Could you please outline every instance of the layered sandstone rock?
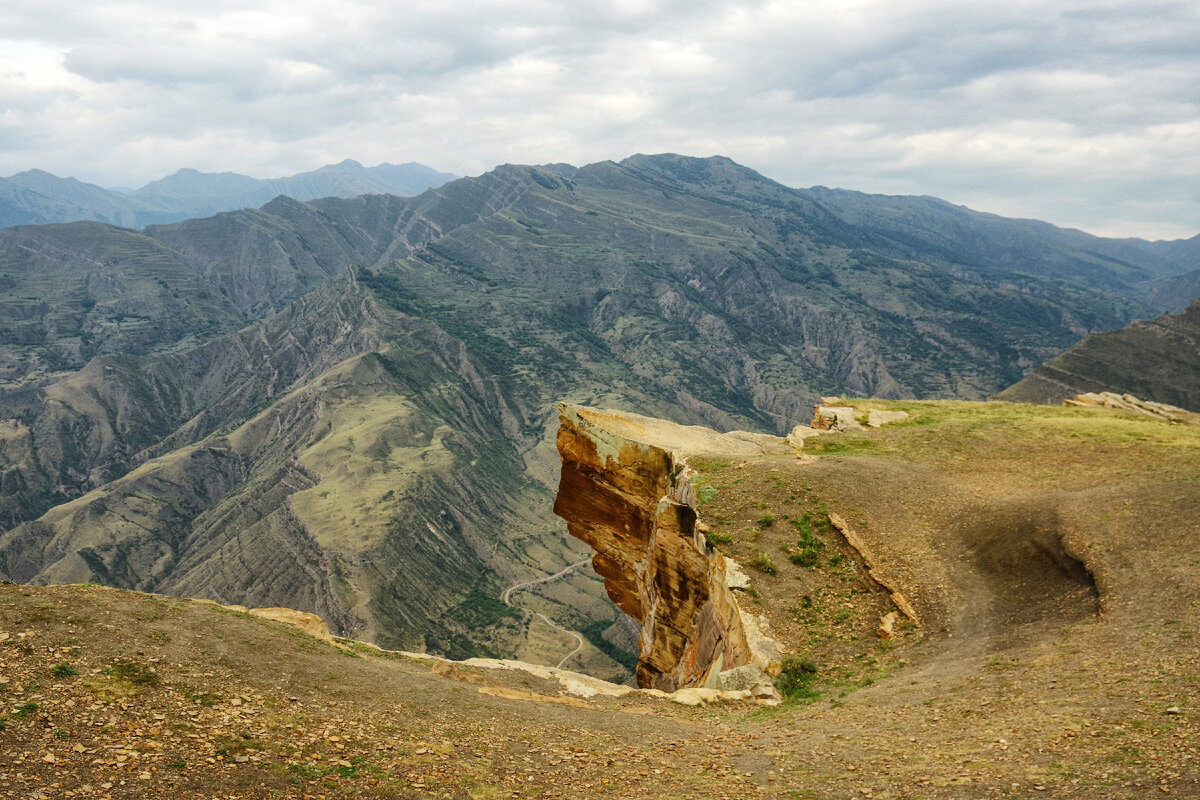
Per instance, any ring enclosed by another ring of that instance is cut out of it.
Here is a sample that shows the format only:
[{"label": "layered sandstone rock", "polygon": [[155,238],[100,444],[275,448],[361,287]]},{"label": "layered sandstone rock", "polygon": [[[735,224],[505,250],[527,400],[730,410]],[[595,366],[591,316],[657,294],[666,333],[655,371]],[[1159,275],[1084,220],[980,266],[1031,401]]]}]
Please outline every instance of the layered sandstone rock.
[{"label": "layered sandstone rock", "polygon": [[[859,431],[869,428],[878,428],[889,423],[908,419],[909,413],[902,411],[891,411],[875,409],[868,409],[864,418],[857,409],[851,406],[821,404],[815,406],[813,418],[809,428],[802,429],[809,435],[822,432]],[[794,430],[792,436],[797,435]]]},{"label": "layered sandstone rock", "polygon": [[[779,649],[762,620],[742,611],[732,587],[740,581],[719,552],[709,549],[697,526],[694,491],[688,481],[687,455],[718,454],[725,458],[791,451],[791,446],[776,437],[738,432],[724,434],[630,414],[563,404],[559,406],[561,422],[557,445],[562,458],[562,475],[554,512],[567,521],[570,533],[594,547],[593,566],[604,579],[609,596],[623,611],[641,623],[638,685],[668,691],[689,687],[722,687],[721,673],[749,665],[758,669],[764,685],[779,669]],[[736,673],[741,684],[751,683],[742,671]]]},{"label": "layered sandstone rock", "polygon": [[1200,425],[1200,415],[1182,408],[1152,401],[1141,399],[1130,394],[1121,394],[1105,391],[1103,392],[1085,393],[1063,401],[1063,405],[1081,407],[1098,406],[1133,411],[1174,423]]}]

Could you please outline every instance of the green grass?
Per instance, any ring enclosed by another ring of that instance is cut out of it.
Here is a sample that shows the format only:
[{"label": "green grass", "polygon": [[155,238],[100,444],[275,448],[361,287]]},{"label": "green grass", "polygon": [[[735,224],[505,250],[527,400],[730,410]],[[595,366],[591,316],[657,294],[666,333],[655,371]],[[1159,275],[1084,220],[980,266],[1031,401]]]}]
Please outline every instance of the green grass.
[{"label": "green grass", "polygon": [[799,534],[797,542],[798,551],[789,554],[789,559],[792,563],[809,568],[817,566],[821,560],[821,554],[825,547],[824,541],[817,535],[817,531],[828,531],[831,527],[827,517],[814,519],[810,512],[805,511],[800,517],[788,520]]},{"label": "green grass", "polygon": [[109,668],[103,672],[119,680],[125,681],[135,686],[147,686],[157,684],[160,680],[158,674],[150,668],[131,659],[119,658],[114,660]]},{"label": "green grass", "polygon": [[709,548],[715,548],[716,545],[727,545],[733,542],[731,535],[710,531],[704,534],[706,542]]},{"label": "green grass", "polygon": [[778,572],[777,567],[773,559],[767,554],[760,551],[756,557],[748,563],[750,566],[766,574],[774,576]]},{"label": "green grass", "polygon": [[78,670],[73,667],[69,663],[64,661],[52,667],[49,671],[53,677],[62,678],[70,677],[79,674]]},{"label": "green grass", "polygon": [[38,704],[33,701],[29,701],[20,703],[15,706],[11,716],[15,718],[23,718],[29,716],[39,708]]},{"label": "green grass", "polygon": [[781,673],[773,680],[786,705],[808,702],[818,698],[820,694],[814,687],[819,671],[817,666],[813,661],[794,655],[783,658]]}]

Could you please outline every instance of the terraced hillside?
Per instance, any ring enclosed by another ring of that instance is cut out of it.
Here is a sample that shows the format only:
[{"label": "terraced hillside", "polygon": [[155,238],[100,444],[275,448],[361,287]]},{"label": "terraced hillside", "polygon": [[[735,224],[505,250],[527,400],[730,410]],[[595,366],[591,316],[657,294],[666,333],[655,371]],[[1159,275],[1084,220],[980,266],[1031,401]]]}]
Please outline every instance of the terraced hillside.
[{"label": "terraced hillside", "polygon": [[1085,392],[1115,391],[1200,412],[1200,300],[1196,300],[1179,315],[1166,314],[1153,320],[1135,322],[1124,328],[1108,333],[1090,335],[1060,355],[1037,368],[1022,380],[997,395],[999,399],[1028,402],[1058,402]]}]

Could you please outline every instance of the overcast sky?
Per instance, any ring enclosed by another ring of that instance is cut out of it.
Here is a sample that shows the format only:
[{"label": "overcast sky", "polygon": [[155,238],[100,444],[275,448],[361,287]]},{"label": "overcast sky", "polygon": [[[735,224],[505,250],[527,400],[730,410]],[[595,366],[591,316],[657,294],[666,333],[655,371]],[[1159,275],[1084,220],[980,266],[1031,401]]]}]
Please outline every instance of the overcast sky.
[{"label": "overcast sky", "polygon": [[590,0],[509,2],[306,0],[38,0],[0,0],[0,176],[35,167],[102,185],[138,186],[183,167],[275,178],[350,158],[366,163],[418,161],[455,174],[476,175],[500,163],[591,162],[642,153],[724,154],[790,186],[828,185],[871,192],[934,195],[988,212],[1038,218],[1107,235],[1176,238],[1200,233],[1200,2],[1038,0],[799,0],[761,3],[694,0]]}]

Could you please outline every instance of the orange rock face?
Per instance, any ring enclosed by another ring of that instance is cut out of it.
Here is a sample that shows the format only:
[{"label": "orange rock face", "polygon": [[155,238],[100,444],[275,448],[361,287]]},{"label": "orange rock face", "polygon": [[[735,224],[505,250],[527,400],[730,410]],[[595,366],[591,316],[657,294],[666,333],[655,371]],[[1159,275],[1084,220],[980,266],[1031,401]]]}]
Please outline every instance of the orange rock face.
[{"label": "orange rock face", "polygon": [[696,528],[695,498],[682,458],[667,448],[647,441],[657,438],[640,424],[647,418],[563,404],[557,443],[562,459],[562,475],[554,512],[567,521],[570,533],[594,548],[593,566],[604,579],[609,596],[623,611],[642,623],[637,681],[641,687],[668,691],[711,684],[721,671],[752,663],[738,606],[726,584],[725,560],[720,553],[710,550]]}]

